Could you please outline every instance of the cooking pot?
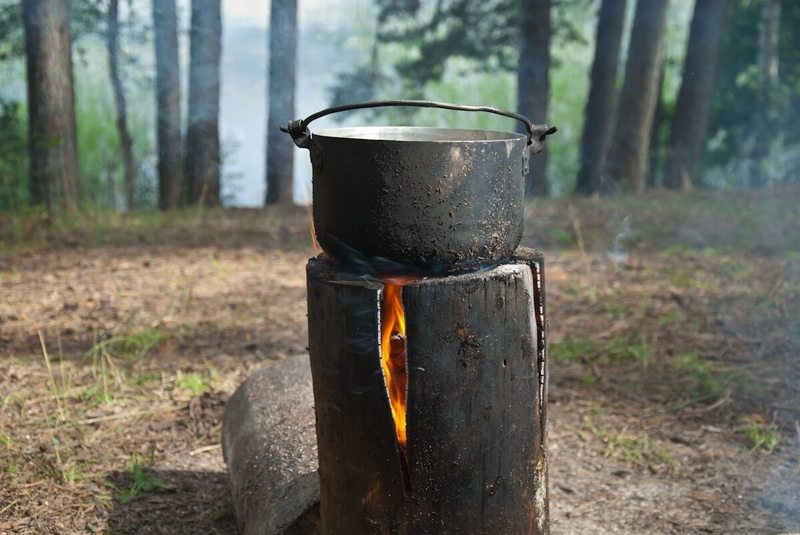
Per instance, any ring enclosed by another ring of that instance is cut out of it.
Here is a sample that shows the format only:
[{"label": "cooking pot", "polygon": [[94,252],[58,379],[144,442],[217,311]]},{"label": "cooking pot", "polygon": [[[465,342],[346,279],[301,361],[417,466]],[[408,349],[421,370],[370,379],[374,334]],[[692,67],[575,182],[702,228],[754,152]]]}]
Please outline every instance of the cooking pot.
[{"label": "cooking pot", "polygon": [[[293,121],[281,131],[289,133],[298,147],[309,149],[313,172],[313,218],[317,241],[326,252],[341,262],[367,272],[412,272],[438,274],[466,271],[497,263],[512,256],[521,239],[524,207],[525,177],[529,172],[528,159],[543,149],[545,138],[557,130],[543,125],[534,125],[523,115],[483,106],[469,106],[426,101],[393,100],[358,103],[325,109],[300,120]],[[384,106],[412,106],[497,114],[522,121],[527,133],[424,127],[350,127],[309,131],[308,125],[318,118],[337,112]]]}]

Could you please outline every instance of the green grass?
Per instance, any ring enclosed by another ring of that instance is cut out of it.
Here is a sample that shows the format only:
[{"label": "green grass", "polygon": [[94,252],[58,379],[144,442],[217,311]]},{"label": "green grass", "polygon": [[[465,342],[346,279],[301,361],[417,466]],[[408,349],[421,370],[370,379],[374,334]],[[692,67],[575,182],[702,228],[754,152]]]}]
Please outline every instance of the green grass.
[{"label": "green grass", "polygon": [[[141,377],[131,378],[131,364],[137,360],[143,358],[152,350],[169,337],[169,333],[158,329],[146,328],[141,330],[125,334],[118,335],[99,342],[95,342],[85,355],[92,360],[91,371],[94,381],[82,391],[83,400],[105,405],[114,403],[116,395],[127,387],[134,385],[140,386],[145,383],[160,378],[158,374],[149,378]],[[118,364],[120,360],[122,365]]]},{"label": "green grass", "polygon": [[197,397],[214,389],[215,385],[219,380],[219,372],[207,359],[202,359],[207,370],[203,373],[192,372],[185,374],[179,370],[176,376],[175,385],[178,389],[188,391],[193,397]]},{"label": "green grass", "polygon": [[651,358],[651,349],[639,333],[630,335],[620,335],[607,340],[599,340],[587,338],[580,338],[568,339],[563,341],[550,343],[550,354],[555,360],[565,362],[577,360],[584,360],[614,362],[636,362],[646,366]]},{"label": "green grass", "polygon": [[678,407],[683,407],[704,402],[714,402],[728,395],[738,375],[730,371],[713,361],[703,358],[693,351],[684,355],[675,361],[672,367],[677,380],[676,389],[683,399]]},{"label": "green grass", "polygon": [[115,336],[94,344],[87,354],[92,355],[104,351],[114,357],[120,357],[130,359],[137,359],[143,357],[162,342],[169,338],[169,333],[162,330],[150,328],[146,328],[139,331]]},{"label": "green grass", "polygon": [[595,423],[593,416],[586,416],[584,420],[585,428],[588,433],[582,433],[582,438],[586,441],[592,436],[601,443],[600,451],[603,456],[614,459],[618,459],[630,464],[638,465],[652,463],[672,466],[676,463],[668,449],[651,440],[647,432],[633,433],[626,427],[618,431],[608,429],[602,425]]},{"label": "green grass", "polygon": [[176,387],[180,389],[188,391],[195,397],[199,396],[208,391],[211,390],[211,381],[198,373],[191,373],[185,374],[179,371],[176,377]]},{"label": "green grass", "polygon": [[772,452],[780,440],[780,430],[776,423],[768,423],[759,415],[744,418],[744,431],[750,443],[750,451],[754,452],[758,450],[762,450],[768,454]]},{"label": "green grass", "polygon": [[609,299],[603,302],[602,307],[603,311],[610,316],[615,319],[619,319],[628,317],[632,314],[630,308],[621,302]]},{"label": "green grass", "polygon": [[143,493],[160,492],[172,492],[176,490],[176,486],[168,484],[145,469],[136,461],[129,462],[129,472],[131,481],[128,487],[120,492],[119,497],[120,502],[124,504],[129,503],[137,499]]},{"label": "green grass", "polygon": [[211,512],[211,517],[213,521],[218,522],[231,522],[234,518],[234,513],[233,509],[231,505],[221,505],[214,508]]},{"label": "green grass", "polygon": [[62,444],[58,438],[54,437],[51,442],[55,458],[52,468],[57,480],[69,484],[75,484],[87,480],[91,477],[83,465],[75,461],[70,446]]},{"label": "green grass", "polygon": [[565,362],[587,358],[598,353],[602,347],[602,343],[593,339],[578,338],[574,339],[569,339],[558,342],[554,341],[550,343],[549,352],[551,357],[558,361]]}]

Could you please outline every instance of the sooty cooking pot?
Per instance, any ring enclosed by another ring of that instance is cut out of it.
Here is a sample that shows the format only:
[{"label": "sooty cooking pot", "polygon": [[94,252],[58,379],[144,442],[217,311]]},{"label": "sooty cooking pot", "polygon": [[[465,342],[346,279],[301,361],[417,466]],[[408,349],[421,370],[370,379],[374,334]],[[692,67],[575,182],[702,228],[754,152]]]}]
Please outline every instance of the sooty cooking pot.
[{"label": "sooty cooking pot", "polygon": [[[483,267],[509,258],[519,244],[522,233],[525,183],[529,158],[542,150],[545,137],[557,129],[534,124],[525,116],[489,107],[401,100],[358,103],[326,109],[291,123],[283,131],[289,133],[298,147],[309,149],[313,170],[313,219],[317,239],[324,250],[338,260],[368,272],[420,271],[424,273],[451,273]],[[423,127],[353,127],[308,131],[309,122],[336,112],[383,106],[410,106],[493,113],[524,122],[526,133]]]}]

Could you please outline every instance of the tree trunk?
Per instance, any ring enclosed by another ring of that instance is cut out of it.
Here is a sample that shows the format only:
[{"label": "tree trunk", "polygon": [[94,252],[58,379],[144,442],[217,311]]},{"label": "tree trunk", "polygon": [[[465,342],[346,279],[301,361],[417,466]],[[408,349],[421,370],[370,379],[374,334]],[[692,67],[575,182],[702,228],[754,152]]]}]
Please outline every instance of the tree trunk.
[{"label": "tree trunk", "polygon": [[599,12],[597,25],[595,54],[591,72],[590,90],[586,106],[581,149],[581,167],[577,178],[576,193],[588,195],[600,190],[604,165],[614,128],[614,111],[617,99],[616,83],[618,71],[621,42],[624,25],[627,0],[603,0]]},{"label": "tree trunk", "polygon": [[77,158],[72,61],[71,56],[71,36],[68,17],[68,3],[62,0],[26,0],[22,1],[27,59],[29,127],[30,187],[31,203],[44,204],[51,214],[76,212],[78,203]]},{"label": "tree trunk", "polygon": [[211,205],[220,205],[220,156],[219,123],[221,33],[221,0],[192,0],[190,69],[189,80],[189,103],[187,133],[186,170],[190,202]]},{"label": "tree trunk", "polygon": [[696,0],[684,66],[682,80],[671,130],[667,166],[664,178],[664,186],[671,189],[689,189],[699,180],[706,139],[707,127],[711,106],[716,66],[721,44],[727,0]]},{"label": "tree trunk", "polygon": [[293,205],[293,166],[294,146],[289,138],[280,132],[279,127],[287,125],[290,120],[294,119],[294,103],[296,68],[297,32],[297,0],[273,0],[271,6],[269,37],[269,73],[266,178],[267,182],[266,203],[276,204]]},{"label": "tree trunk", "polygon": [[174,209],[180,205],[182,196],[182,155],[180,89],[180,78],[178,50],[177,18],[175,0],[153,0],[153,9],[156,64],[157,128],[159,191],[159,205],[162,210]]},{"label": "tree trunk", "polygon": [[768,156],[773,137],[772,132],[774,91],[778,84],[779,70],[779,36],[781,12],[781,0],[765,0],[762,9],[762,17],[759,34],[758,85],[755,118],[755,138],[752,153],[752,168],[750,178],[750,186],[755,188],[764,186],[768,180],[764,168],[764,160]]},{"label": "tree trunk", "polygon": [[122,158],[124,187],[126,203],[126,210],[131,211],[134,207],[134,166],[132,150],[132,140],[127,126],[126,105],[124,91],[121,79],[119,61],[119,18],[118,14],[119,0],[109,0],[107,16],[107,48],[108,52],[110,77],[116,106],[117,116],[116,125],[119,139]]},{"label": "tree trunk", "polygon": [[[520,0],[518,6],[520,23],[519,32],[520,47],[518,69],[518,111],[529,118],[535,123],[547,123],[549,90],[550,50],[550,0]],[[526,179],[526,196],[547,196],[549,192],[549,185],[546,172],[547,162],[547,155],[546,151],[531,159],[530,172]]]},{"label": "tree trunk", "polygon": [[653,122],[651,129],[649,141],[649,160],[647,172],[647,180],[646,187],[649,189],[659,187],[659,173],[663,158],[662,128],[666,120],[666,116],[664,102],[664,88],[665,82],[666,60],[662,58],[661,66],[659,70],[657,88],[657,94]]},{"label": "tree trunk", "polygon": [[644,191],[649,139],[655,108],[663,40],[665,31],[668,0],[638,0],[631,35],[623,88],[620,96],[615,131],[607,165],[607,171],[611,179],[625,192],[639,192]]}]

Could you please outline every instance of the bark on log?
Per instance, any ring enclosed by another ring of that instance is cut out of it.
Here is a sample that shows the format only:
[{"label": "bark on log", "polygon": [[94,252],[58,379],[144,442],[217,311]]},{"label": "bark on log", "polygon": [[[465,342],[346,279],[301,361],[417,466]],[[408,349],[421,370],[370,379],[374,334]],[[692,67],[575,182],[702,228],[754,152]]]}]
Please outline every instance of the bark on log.
[{"label": "bark on log", "polygon": [[309,344],[316,409],[320,472],[322,532],[330,534],[503,533],[537,534],[548,533],[546,433],[546,351],[542,257],[530,251],[522,251],[520,259],[492,269],[453,277],[422,279],[406,284],[402,291],[406,317],[408,386],[406,455],[398,446],[380,359],[380,312],[383,283],[339,271],[322,259],[312,259],[308,265]]}]

